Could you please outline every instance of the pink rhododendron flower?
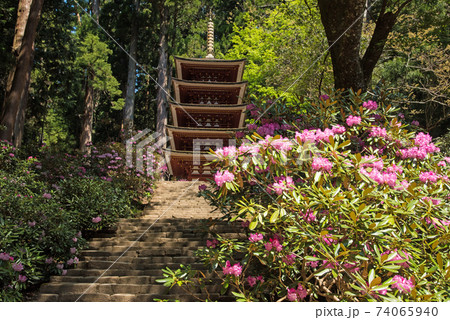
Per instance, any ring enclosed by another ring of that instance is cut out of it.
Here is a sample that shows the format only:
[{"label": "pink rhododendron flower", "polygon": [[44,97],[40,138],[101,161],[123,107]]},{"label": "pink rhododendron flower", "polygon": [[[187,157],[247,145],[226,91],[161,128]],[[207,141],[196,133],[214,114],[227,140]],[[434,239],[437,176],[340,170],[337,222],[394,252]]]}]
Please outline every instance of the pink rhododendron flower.
[{"label": "pink rhododendron flower", "polygon": [[332,127],[332,132],[335,134],[341,134],[345,132],[346,130],[344,126],[340,125],[335,125],[333,126]]},{"label": "pink rhododendron flower", "polygon": [[268,191],[274,191],[277,195],[281,195],[284,191],[294,190],[294,183],[292,178],[288,176],[286,177],[282,176],[280,177],[275,177],[276,182],[268,186]]},{"label": "pink rhododendron flower", "polygon": [[310,223],[316,221],[316,215],[314,211],[310,209],[307,209],[306,212],[300,212],[300,214],[307,223]]},{"label": "pink rhododendron flower", "polygon": [[446,167],[446,165],[447,165],[445,161],[440,161],[439,163],[438,161],[438,166]]},{"label": "pink rhododendron flower", "polygon": [[72,258],[68,260],[67,260],[66,264],[69,266],[73,264],[74,262],[73,258]]},{"label": "pink rhododendron flower", "polygon": [[52,197],[52,195],[48,193],[44,193],[43,196],[43,197],[47,199],[51,199]]},{"label": "pink rhododendron flower", "polygon": [[70,249],[70,253],[73,254],[75,254],[77,250],[75,247],[71,247]]},{"label": "pink rhododendron flower", "polygon": [[370,127],[370,132],[369,137],[375,137],[386,138],[387,136],[387,132],[385,128],[377,127],[372,127],[371,129]]},{"label": "pink rhododendron flower", "polygon": [[250,286],[251,287],[255,286],[257,282],[257,279],[255,277],[251,276],[250,275],[247,279],[247,281]]},{"label": "pink rhododendron flower", "polygon": [[255,130],[259,127],[255,124],[248,124],[247,127],[249,130]]},{"label": "pink rhododendron flower", "polygon": [[13,270],[17,272],[19,272],[23,270],[24,268],[22,264],[20,263],[13,263],[12,266]]},{"label": "pink rhododendron flower", "polygon": [[418,121],[415,120],[410,123],[415,126],[419,126],[420,125]]},{"label": "pink rhododendron flower", "polygon": [[348,126],[352,126],[359,125],[361,122],[361,118],[358,116],[349,116],[346,120],[346,122]]},{"label": "pink rhododendron flower", "polygon": [[391,286],[392,288],[397,289],[402,293],[410,293],[412,289],[413,287],[414,289],[414,285],[412,281],[413,280],[409,280],[399,275],[395,275],[393,278],[394,283]]},{"label": "pink rhododendron flower", "polygon": [[278,252],[282,251],[283,246],[280,244],[278,239],[269,239],[269,243],[268,241],[265,245],[265,249],[268,251],[272,251],[270,250],[274,249]]},{"label": "pink rhododendron flower", "polygon": [[326,235],[322,235],[320,239],[323,242],[328,245],[330,245],[334,243],[337,243],[337,240],[333,238],[331,234],[324,234]]},{"label": "pink rhododendron flower", "polygon": [[233,275],[237,277],[242,273],[242,265],[241,267],[240,263],[237,263],[232,266],[231,267],[230,261],[227,260],[226,263],[225,267],[223,267],[223,273],[226,275]]},{"label": "pink rhododendron flower", "polygon": [[92,222],[95,223],[99,223],[102,219],[102,218],[98,216],[94,218],[92,218]]},{"label": "pink rhododendron flower", "polygon": [[207,247],[210,248],[215,248],[219,243],[217,239],[212,239],[214,240],[207,240],[206,243]]},{"label": "pink rhododendron flower", "polygon": [[67,274],[67,270],[66,269],[62,270],[62,271],[61,275],[64,276]]},{"label": "pink rhododendron flower", "polygon": [[319,157],[315,158],[314,158],[311,165],[312,168],[314,172],[321,171],[330,172],[332,168],[333,164],[326,158]]},{"label": "pink rhododendron flower", "polygon": [[249,239],[250,242],[257,242],[263,240],[263,235],[258,233],[254,234],[250,234]]},{"label": "pink rhododendron flower", "polygon": [[367,102],[363,102],[363,107],[370,110],[376,110],[378,107],[377,103],[375,101],[369,100]]},{"label": "pink rhododendron flower", "polygon": [[219,149],[218,148],[215,152],[217,157],[222,158],[222,159],[228,157],[233,158],[236,156],[237,152],[237,150],[235,146],[230,146]]},{"label": "pink rhododendron flower", "polygon": [[53,259],[51,256],[49,259],[48,257],[45,261],[46,264],[50,264],[53,263]]},{"label": "pink rhododendron flower", "polygon": [[326,128],[325,130],[317,129],[315,132],[315,138],[316,142],[321,142],[319,141],[325,142],[329,142],[329,136],[334,137],[334,132],[330,129]]},{"label": "pink rhododendron flower", "polygon": [[296,140],[298,138],[303,142],[309,141],[310,142],[315,142],[316,140],[316,138],[315,131],[309,131],[311,130],[304,129],[301,133],[297,132],[296,132],[295,136]]},{"label": "pink rhododendron flower", "polygon": [[12,262],[13,258],[8,254],[3,252],[4,253],[0,253],[0,260],[6,261],[10,261],[11,260]]},{"label": "pink rhododendron flower", "polygon": [[27,277],[24,275],[19,275],[18,277],[18,281],[23,283],[27,281]]},{"label": "pink rhododendron flower", "polygon": [[292,149],[293,144],[289,139],[285,138],[281,138],[279,139],[274,139],[271,143],[271,144],[276,150],[283,151],[288,151]]},{"label": "pink rhododendron flower", "polygon": [[421,182],[426,183],[429,181],[434,183],[437,182],[437,181],[439,177],[437,174],[431,171],[427,172],[423,172],[419,174],[419,178]]},{"label": "pink rhododendron flower", "polygon": [[324,94],[319,97],[319,98],[324,101],[325,101],[329,99],[329,96],[325,94]]},{"label": "pink rhododendron flower", "polygon": [[31,221],[33,222],[29,221],[28,224],[30,227],[34,227],[36,225],[36,221]]},{"label": "pink rhododendron flower", "polygon": [[287,296],[288,300],[292,302],[302,300],[307,296],[307,290],[300,284],[299,283],[297,289],[292,288],[288,289]]},{"label": "pink rhododendron flower", "polygon": [[207,189],[207,186],[204,184],[203,184],[198,187],[199,189],[199,191],[203,191]]},{"label": "pink rhododendron flower", "polygon": [[289,254],[282,258],[282,261],[288,265],[290,265],[294,264],[295,260],[295,254]]},{"label": "pink rhododendron flower", "polygon": [[216,173],[214,176],[215,181],[218,186],[221,187],[224,183],[228,182],[232,182],[234,179],[234,174],[230,172],[227,170],[226,169],[223,173],[220,171],[216,172]]}]

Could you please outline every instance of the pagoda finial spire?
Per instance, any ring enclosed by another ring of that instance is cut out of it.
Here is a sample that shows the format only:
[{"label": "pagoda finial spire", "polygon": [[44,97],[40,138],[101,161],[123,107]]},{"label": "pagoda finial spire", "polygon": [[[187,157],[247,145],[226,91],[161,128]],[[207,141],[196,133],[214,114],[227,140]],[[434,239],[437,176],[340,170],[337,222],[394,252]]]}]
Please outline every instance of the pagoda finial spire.
[{"label": "pagoda finial spire", "polygon": [[210,9],[208,26],[207,39],[207,54],[206,58],[209,59],[214,59],[214,24],[212,20],[212,16],[213,16],[212,12]]}]

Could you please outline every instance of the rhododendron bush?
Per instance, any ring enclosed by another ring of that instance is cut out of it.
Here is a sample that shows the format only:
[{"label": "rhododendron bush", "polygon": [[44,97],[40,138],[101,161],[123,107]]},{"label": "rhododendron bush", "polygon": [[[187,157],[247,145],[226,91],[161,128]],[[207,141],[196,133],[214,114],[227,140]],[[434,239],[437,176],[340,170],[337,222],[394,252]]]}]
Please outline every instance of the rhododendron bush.
[{"label": "rhododendron bush", "polygon": [[224,287],[231,289],[239,300],[279,301],[441,301],[450,299],[449,225],[450,221],[449,203],[450,189],[449,175],[450,159],[443,156],[428,134],[414,131],[417,127],[402,123],[397,118],[397,110],[381,96],[376,100],[355,94],[345,97],[322,96],[319,102],[313,103],[307,113],[289,125],[292,129],[284,135],[259,136],[257,124],[251,129],[239,147],[228,147],[216,152],[219,168],[211,187],[200,192],[226,213],[232,220],[241,219],[249,223],[244,224],[246,238],[227,240],[218,235],[215,243],[200,251],[199,255],[223,280]]}]

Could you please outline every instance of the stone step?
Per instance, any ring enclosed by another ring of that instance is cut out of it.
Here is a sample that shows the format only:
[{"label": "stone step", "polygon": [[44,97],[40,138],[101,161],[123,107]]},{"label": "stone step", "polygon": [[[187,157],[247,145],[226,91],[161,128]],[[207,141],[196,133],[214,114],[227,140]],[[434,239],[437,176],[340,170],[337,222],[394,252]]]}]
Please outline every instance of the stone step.
[{"label": "stone step", "polygon": [[[122,284],[100,283],[67,283],[62,282],[58,283],[49,283],[41,285],[41,294],[48,294],[69,293],[73,295],[91,294],[96,293],[112,295],[115,294],[133,294],[135,295],[140,294],[152,295],[181,294],[186,292],[183,287],[175,286],[170,289],[160,284],[157,285],[153,284]],[[212,290],[218,290],[217,285],[212,285],[210,286],[206,285],[205,288]],[[201,293],[201,289],[193,287],[191,293]]]},{"label": "stone step", "polygon": [[142,276],[159,277],[163,274],[162,270],[154,269],[134,270],[136,269],[108,269],[110,270],[102,269],[83,269],[77,268],[75,269],[69,269],[66,276],[69,277],[86,277],[93,276],[91,277],[110,276]]},{"label": "stone step", "polygon": [[89,242],[89,249],[97,249],[111,247],[123,247],[126,249],[130,247],[135,248],[161,247],[165,247],[168,248],[180,246],[185,247],[197,247],[205,245],[205,241],[184,239],[160,238],[154,239],[147,239],[143,241],[119,240],[113,240],[93,241]]},{"label": "stone step", "polygon": [[97,235],[89,240],[91,242],[103,241],[107,239],[111,241],[144,241],[158,239],[180,239],[189,240],[194,239],[201,240],[206,232],[200,232],[190,231],[182,232],[184,231],[161,232],[155,232],[151,230],[145,230],[142,232],[129,232],[112,235]]},{"label": "stone step", "polygon": [[[163,256],[194,256],[195,250],[191,250],[183,248],[173,248],[168,250],[164,249],[152,249],[132,250],[128,250],[123,256],[130,257],[137,257],[139,256],[144,257],[148,257],[152,256],[156,257]],[[103,257],[100,259],[108,258],[108,260],[115,259],[119,257],[123,253],[119,252],[114,252],[98,250],[82,250],[80,256],[81,257]]]},{"label": "stone step", "polygon": [[[139,264],[143,264],[148,266],[154,263],[174,263],[189,264],[194,263],[199,260],[193,256],[137,256],[139,257],[122,256],[118,261],[117,259],[118,257],[111,256],[109,257],[102,257],[101,260],[96,257],[86,257],[82,262],[98,261],[113,262],[117,260],[118,262],[132,264],[132,265]],[[82,267],[80,264],[78,267]]]},{"label": "stone step", "polygon": [[[180,267],[180,262],[177,263],[173,262],[162,263],[158,262],[153,262],[131,263],[118,261],[114,263],[114,261],[91,260],[87,261],[82,261],[78,264],[77,269],[82,269],[86,270],[91,269],[100,269],[107,270],[105,269],[134,270],[161,270],[167,267],[171,269],[176,269]],[[206,267],[201,263],[190,263],[191,267],[196,270],[204,270]]]},{"label": "stone step", "polygon": [[156,283],[155,280],[159,277],[145,276],[104,276],[100,277],[96,276],[52,276],[49,280],[53,283],[63,283],[61,282],[70,283],[92,283],[96,282],[96,283],[133,284],[140,284],[138,285]]},{"label": "stone step", "polygon": [[[93,301],[100,302],[152,302],[161,300],[166,301],[194,302],[201,301],[215,301],[221,298],[219,294],[211,294],[210,296],[198,294],[194,295],[182,294],[169,294],[165,295],[143,294],[138,295],[132,294],[115,294],[111,295],[107,294],[86,294],[77,301],[84,302],[89,302]],[[38,302],[74,302],[81,296],[76,294],[41,294],[39,297]]]}]

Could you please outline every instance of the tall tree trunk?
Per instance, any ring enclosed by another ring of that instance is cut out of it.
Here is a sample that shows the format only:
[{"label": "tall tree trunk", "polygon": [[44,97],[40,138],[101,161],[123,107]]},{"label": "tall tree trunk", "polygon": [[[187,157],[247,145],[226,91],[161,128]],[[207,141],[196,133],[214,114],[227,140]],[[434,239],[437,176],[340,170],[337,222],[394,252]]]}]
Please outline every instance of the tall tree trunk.
[{"label": "tall tree trunk", "polygon": [[159,135],[158,139],[165,139],[166,135],[165,131],[167,122],[167,98],[166,94],[168,86],[168,38],[169,12],[168,7],[164,5],[164,1],[160,1],[160,31],[159,52],[158,75],[158,89],[156,102],[157,102],[156,130]]},{"label": "tall tree trunk", "polygon": [[359,54],[360,50],[363,17],[370,10],[368,6],[375,2],[371,0],[318,0],[322,23],[329,43],[334,75],[335,85],[337,89],[347,89],[351,88],[356,91],[359,89],[366,91],[370,84],[374,68],[380,58],[389,35],[401,12],[412,0],[395,1],[396,11],[392,7],[390,12],[388,8],[390,2],[387,0],[382,0],[381,5],[380,12],[376,21],[375,29],[365,53],[362,59]]},{"label": "tall tree trunk", "polygon": [[140,0],[134,0],[134,5],[132,17],[131,35],[130,46],[130,55],[128,63],[128,72],[126,93],[123,117],[123,123],[124,135],[125,139],[129,139],[132,135],[134,124],[133,122],[134,118],[135,90],[136,86],[136,63],[135,63],[137,47],[138,29],[138,20],[140,8]]},{"label": "tall tree trunk", "polygon": [[[318,0],[322,23],[324,27],[328,42],[331,47],[330,50],[334,74],[335,88],[353,88],[355,91],[359,89],[365,90],[366,86],[359,56],[363,19],[361,17],[365,9],[365,0]],[[352,26],[348,31],[345,30]]]},{"label": "tall tree trunk", "polygon": [[[22,45],[22,40],[24,35],[27,22],[31,6],[32,0],[20,0],[18,7],[17,22],[16,21],[15,33],[13,42],[12,51],[13,55],[17,58],[19,54],[20,49]],[[16,63],[11,68],[8,77],[6,85],[5,98],[10,92],[16,68]]]},{"label": "tall tree trunk", "polygon": [[82,125],[80,139],[80,148],[81,152],[87,152],[91,149],[89,147],[92,142],[93,117],[95,108],[94,99],[94,91],[92,83],[94,78],[93,73],[92,75],[88,69],[88,73],[85,86],[84,109],[84,113],[82,119]]},{"label": "tall tree trunk", "polygon": [[31,4],[28,17],[24,31],[20,47],[14,68],[15,68],[11,83],[10,89],[5,98],[4,106],[1,119],[0,124],[6,127],[5,131],[0,131],[0,138],[12,142],[17,146],[21,144],[21,136],[16,139],[13,135],[15,129],[16,119],[19,113],[22,114],[21,108],[25,108],[27,99],[34,53],[34,43],[44,0],[33,0]]}]

